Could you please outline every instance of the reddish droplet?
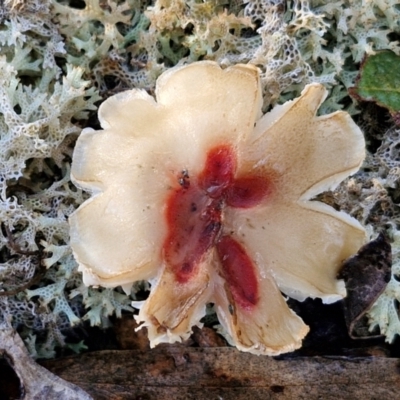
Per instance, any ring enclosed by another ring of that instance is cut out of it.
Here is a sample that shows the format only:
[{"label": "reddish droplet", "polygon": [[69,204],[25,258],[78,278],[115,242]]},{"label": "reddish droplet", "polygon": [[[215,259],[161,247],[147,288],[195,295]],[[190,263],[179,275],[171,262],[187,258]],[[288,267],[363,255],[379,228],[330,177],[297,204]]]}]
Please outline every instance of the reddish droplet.
[{"label": "reddish droplet", "polygon": [[163,248],[165,261],[174,273],[178,282],[183,283],[196,276],[200,264],[203,258],[212,246],[217,245],[217,250],[221,260],[225,277],[237,302],[246,308],[257,303],[257,281],[252,261],[240,244],[230,237],[224,237],[218,241],[218,236],[221,230],[223,206],[227,205],[232,207],[249,208],[259,204],[268,194],[270,190],[269,181],[264,177],[250,175],[235,179],[236,165],[236,156],[231,146],[221,145],[213,148],[207,153],[205,165],[201,173],[197,176],[191,176],[189,171],[183,169],[181,175],[176,179],[180,187],[172,192],[167,201],[165,213],[168,231]]},{"label": "reddish droplet", "polygon": [[243,246],[230,236],[222,236],[216,245],[218,255],[222,269],[223,277],[227,283],[237,305],[245,309],[251,309],[258,303],[258,283],[255,271],[255,266]]},{"label": "reddish droplet", "polygon": [[163,245],[165,259],[168,265],[175,273],[178,282],[183,283],[187,281],[191,277],[196,275],[199,263],[206,252],[214,243],[215,238],[219,231],[221,226],[221,211],[215,201],[204,194],[204,192],[195,184],[191,182],[190,186],[180,188],[173,192],[167,202],[166,215],[168,230],[168,235]]},{"label": "reddish droplet", "polygon": [[225,192],[225,199],[228,206],[240,208],[250,208],[259,204],[263,201],[270,191],[270,183],[265,177],[253,176],[248,176],[235,179]]},{"label": "reddish droplet", "polygon": [[236,168],[236,158],[231,146],[221,145],[210,150],[207,154],[205,166],[199,177],[199,186],[204,189],[210,197],[215,198],[220,197],[225,189],[233,181]]}]

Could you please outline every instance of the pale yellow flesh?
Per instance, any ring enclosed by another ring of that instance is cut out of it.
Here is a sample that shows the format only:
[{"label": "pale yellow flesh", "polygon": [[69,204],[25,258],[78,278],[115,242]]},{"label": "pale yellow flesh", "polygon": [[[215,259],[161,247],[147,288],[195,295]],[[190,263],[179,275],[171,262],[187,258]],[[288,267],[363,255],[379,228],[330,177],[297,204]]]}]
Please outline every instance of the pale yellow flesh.
[{"label": "pale yellow flesh", "polygon": [[[220,321],[239,349],[257,354],[274,355],[297,349],[309,329],[288,307],[279,290],[297,299],[319,297],[328,303],[345,296],[343,282],[337,281],[336,276],[342,261],[355,253],[365,241],[365,231],[355,220],[324,205],[308,201],[321,191],[333,188],[346,177],[357,171],[364,157],[364,140],[360,131],[347,114],[340,112],[321,117],[314,116],[326,94],[323,86],[315,84],[306,87],[300,98],[276,108],[260,119],[261,95],[258,72],[255,67],[239,65],[222,71],[214,62],[200,62],[184,67],[173,68],[159,78],[156,91],[157,102],[143,91],[133,90],[111,97],[102,104],[98,113],[104,131],[85,131],[78,140],[73,158],[72,177],[77,186],[92,192],[94,197],[82,205],[71,217],[71,244],[86,284],[110,287],[121,285],[125,288],[138,279],[150,279],[153,285],[149,299],[142,305],[137,319],[147,327],[151,343],[172,342],[189,338],[192,326],[199,325],[207,302],[214,302]],[[260,300],[252,310],[244,310],[231,302],[233,298],[220,272],[220,266],[212,248],[202,259],[199,274],[186,284],[178,283],[163,259],[163,248],[168,229],[164,213],[167,201],[183,170],[187,170],[190,176],[197,176],[204,167],[207,151],[220,144],[232,146],[238,157],[238,173],[262,173],[271,180],[272,190],[263,203],[251,209],[225,209],[223,213],[224,234],[233,235],[243,246],[253,261],[259,285]]]}]

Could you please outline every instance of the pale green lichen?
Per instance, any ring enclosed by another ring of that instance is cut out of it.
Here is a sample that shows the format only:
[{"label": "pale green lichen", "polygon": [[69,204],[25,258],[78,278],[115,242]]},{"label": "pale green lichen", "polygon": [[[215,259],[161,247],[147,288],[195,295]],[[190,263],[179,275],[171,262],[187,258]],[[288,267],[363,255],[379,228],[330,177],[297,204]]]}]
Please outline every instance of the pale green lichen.
[{"label": "pale green lichen", "polygon": [[[379,201],[386,201],[387,214],[385,224],[386,230],[392,242],[392,276],[385,290],[372,307],[368,314],[370,329],[372,331],[377,328],[386,338],[389,343],[393,342],[395,336],[400,334],[400,320],[399,313],[400,291],[400,217],[398,209],[398,201],[400,178],[400,156],[399,152],[400,132],[400,128],[390,128],[383,136],[382,143],[375,156],[375,163],[378,169],[379,182],[380,186],[380,197]],[[389,192],[392,192],[392,196],[389,196]]]},{"label": "pale green lichen", "polygon": [[[84,199],[83,193],[71,185],[69,176],[72,145],[90,111],[96,110],[95,103],[101,99],[91,82],[82,78],[85,69],[66,63],[62,69],[56,58],[65,54],[64,42],[57,27],[51,20],[50,2],[7,2],[0,32],[1,53],[0,58],[0,145],[2,149],[0,156],[0,221],[2,225],[0,236],[1,255],[0,272],[0,291],[11,291],[12,295],[0,297],[0,320],[8,320],[28,338],[37,333],[41,339],[36,344],[35,353],[41,357],[54,356],[54,345],[65,345],[62,330],[78,322],[85,313],[81,306],[72,308],[74,301],[70,299],[70,291],[82,283],[68,244],[69,238],[68,217]],[[40,258],[44,258],[43,265],[48,269],[41,281],[36,284],[37,288],[32,290],[17,290],[31,280],[38,273]],[[42,255],[34,254],[39,248]]]},{"label": "pale green lichen", "polygon": [[335,204],[362,222],[373,236],[382,231],[386,232],[390,240],[392,248],[392,276],[386,288],[371,308],[367,314],[370,330],[375,334],[379,332],[386,337],[386,341],[391,343],[400,332],[399,304],[400,300],[400,216],[398,203],[400,199],[400,129],[393,127],[387,130],[381,130],[371,122],[368,131],[375,131],[375,136],[380,136],[381,145],[373,154],[369,153],[365,162],[364,170],[339,186],[331,195]]},{"label": "pale green lichen", "polygon": [[[21,331],[32,354],[39,357],[54,356],[55,345],[65,346],[64,329],[83,320],[107,326],[110,314],[130,311],[128,296],[119,291],[90,289],[83,286],[69,247],[68,216],[84,201],[84,194],[71,184],[69,176],[71,156],[75,139],[83,127],[93,125],[87,121],[102,98],[125,89],[140,88],[153,92],[157,77],[170,66],[205,59],[214,60],[224,66],[250,62],[261,68],[265,110],[274,104],[296,96],[308,82],[321,82],[331,91],[320,112],[327,113],[344,107],[353,114],[358,112],[356,101],[349,97],[347,89],[354,84],[361,58],[380,49],[389,49],[400,55],[400,47],[396,37],[400,31],[400,10],[396,0],[292,0],[221,0],[5,0],[0,10],[0,193],[0,291],[15,289],[32,279],[37,272],[40,255],[19,254],[16,249],[33,252],[40,248],[46,273],[36,286],[9,296],[0,296],[0,319],[9,319]],[[367,169],[339,187],[333,195],[336,203],[369,227],[371,234],[389,225],[394,238],[394,276],[386,292],[370,312],[371,326],[379,325],[390,341],[400,330],[397,314],[400,286],[396,278],[399,271],[397,231],[400,223],[397,207],[390,193],[398,191],[400,168],[396,145],[398,140],[392,130],[382,136],[382,146],[377,153],[368,157]],[[5,228],[11,232],[11,240]]]}]

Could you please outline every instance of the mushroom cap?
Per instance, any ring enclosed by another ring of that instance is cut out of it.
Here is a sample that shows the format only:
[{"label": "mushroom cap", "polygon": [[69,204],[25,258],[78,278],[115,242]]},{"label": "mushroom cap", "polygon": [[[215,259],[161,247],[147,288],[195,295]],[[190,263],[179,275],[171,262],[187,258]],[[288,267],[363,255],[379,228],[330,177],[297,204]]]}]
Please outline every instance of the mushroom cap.
[{"label": "mushroom cap", "polygon": [[[71,175],[75,185],[93,194],[70,218],[72,248],[86,285],[122,286],[127,290],[134,281],[145,279],[151,282],[151,294],[145,302],[135,304],[140,310],[137,320],[147,327],[151,345],[188,339],[194,325],[200,326],[206,304],[213,301],[220,321],[231,341],[241,350],[259,354],[276,355],[299,348],[309,328],[288,306],[281,292],[298,300],[317,296],[328,304],[346,295],[344,283],[336,278],[342,262],[357,252],[366,239],[365,229],[350,216],[312,199],[324,190],[332,190],[344,179],[358,170],[365,156],[365,143],[361,131],[346,113],[341,111],[317,117],[316,113],[327,92],[320,84],[307,85],[299,98],[276,107],[266,115],[261,114],[261,89],[258,69],[249,65],[239,65],[222,70],[215,62],[205,61],[170,69],[158,78],[155,99],[140,89],[124,92],[105,100],[98,111],[103,131],[84,130],[78,139],[74,153]],[[194,179],[202,174],[209,150],[221,145],[229,145],[236,158],[235,177],[249,176],[267,180],[271,190],[261,200],[242,208],[239,202],[228,205],[222,200],[222,226],[219,238],[204,254],[193,277],[186,282],[179,282],[165,258],[165,240],[171,230],[166,217],[167,200],[177,184],[177,177],[184,172]],[[230,278],[229,266],[221,256],[221,237],[225,239],[228,254],[243,253],[252,269],[252,278],[257,286],[257,300],[252,307],[243,307],[237,302],[232,283],[246,285]]]}]

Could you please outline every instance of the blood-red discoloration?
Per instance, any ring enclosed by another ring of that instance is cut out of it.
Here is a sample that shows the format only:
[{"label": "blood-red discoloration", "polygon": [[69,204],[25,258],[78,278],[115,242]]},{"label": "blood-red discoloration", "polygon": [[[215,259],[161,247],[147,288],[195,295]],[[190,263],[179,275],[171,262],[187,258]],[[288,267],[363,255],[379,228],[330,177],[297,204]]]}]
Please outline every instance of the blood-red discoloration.
[{"label": "blood-red discoloration", "polygon": [[222,236],[216,244],[216,248],[222,269],[223,276],[230,289],[236,303],[244,309],[250,309],[257,304],[258,298],[258,284],[253,261],[251,260],[243,246],[230,236]]},{"label": "blood-red discoloration", "polygon": [[168,199],[165,213],[168,230],[168,234],[163,247],[165,261],[175,274],[177,282],[184,284],[197,275],[202,261],[210,249],[215,245],[220,259],[224,277],[238,305],[247,309],[256,305],[258,298],[258,288],[254,264],[243,247],[231,236],[220,237],[222,226],[223,207],[251,208],[259,204],[267,199],[271,191],[271,187],[267,176],[242,173],[239,178],[235,177],[237,166],[236,156],[231,146],[225,145],[213,147],[207,154],[203,171],[197,176],[189,176],[190,171],[184,169],[178,179],[179,187],[172,192]]},{"label": "blood-red discoloration", "polygon": [[263,199],[267,196],[271,188],[269,181],[265,177],[255,176],[247,176],[235,179],[233,183],[226,189],[225,197],[226,203],[229,206],[237,208],[250,208],[260,204]]},{"label": "blood-red discoloration", "polygon": [[210,197],[215,198],[221,197],[224,191],[233,181],[236,168],[236,158],[231,146],[217,146],[208,152],[204,169],[199,177],[199,186],[204,189]]},{"label": "blood-red discoloration", "polygon": [[179,282],[184,283],[192,276],[196,275],[197,268],[202,258],[210,247],[214,244],[215,237],[219,231],[221,224],[221,210],[215,200],[208,197],[204,193],[196,184],[191,183],[189,187],[182,187],[174,191],[169,199],[166,211],[166,215],[168,227],[168,236],[164,244],[164,256],[167,263],[174,271]]}]

